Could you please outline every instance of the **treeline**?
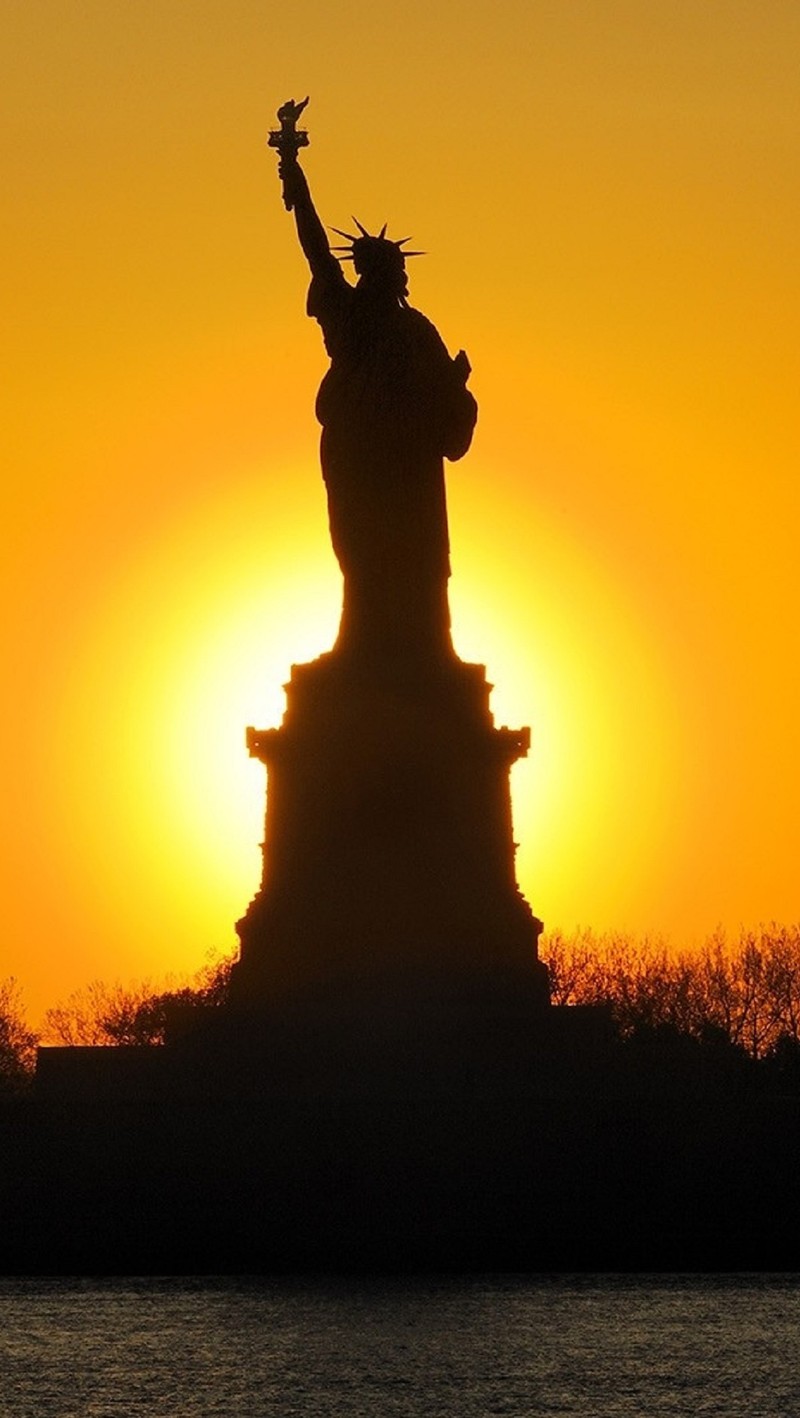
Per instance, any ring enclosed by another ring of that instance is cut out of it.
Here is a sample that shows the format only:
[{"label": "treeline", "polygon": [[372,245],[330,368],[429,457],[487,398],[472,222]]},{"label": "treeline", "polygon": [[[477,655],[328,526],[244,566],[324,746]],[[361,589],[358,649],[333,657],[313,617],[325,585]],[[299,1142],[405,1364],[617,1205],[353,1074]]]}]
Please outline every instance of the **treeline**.
[{"label": "treeline", "polygon": [[46,1012],[40,1042],[50,1045],[75,1046],[129,1046],[162,1045],[171,1029],[178,1027],[190,1016],[222,1005],[226,999],[235,956],[231,954],[205,966],[185,985],[156,989],[147,981],[127,986],[96,981],[76,992]]},{"label": "treeline", "polygon": [[[601,1005],[608,1010],[621,1040],[664,1034],[706,1045],[724,1044],[754,1061],[789,1062],[793,1072],[800,1071],[800,925],[772,925],[741,933],[736,943],[717,932],[699,949],[681,952],[652,940],[582,931],[569,935],[554,931],[543,941],[542,956],[550,972],[552,1003],[558,1005]],[[23,1088],[34,1070],[36,1045],[161,1045],[170,1031],[185,1025],[193,1014],[219,1007],[226,1000],[233,960],[231,955],[206,966],[187,984],[158,989],[147,983],[129,986],[92,983],[47,1011],[40,1037],[26,1023],[15,981],[0,982],[0,1089],[7,1092]]]},{"label": "treeline", "polygon": [[700,949],[679,953],[662,943],[620,935],[599,935],[587,930],[570,936],[555,932],[548,937],[542,952],[550,973],[552,1003],[567,1005],[606,1005],[622,1039],[644,1031],[667,1030],[703,1043],[721,1039],[757,1061],[800,1046],[800,925],[771,925],[743,932],[734,944],[721,931],[711,936]]},{"label": "treeline", "polygon": [[162,1045],[170,1029],[186,1023],[188,1017],[221,1005],[226,999],[234,955],[206,964],[188,983],[158,988],[148,981],[127,985],[95,981],[76,991],[46,1012],[40,1033],[34,1032],[25,1018],[21,991],[15,978],[0,981],[0,1095],[24,1091],[29,1086],[34,1072],[38,1045],[87,1046]]},{"label": "treeline", "polygon": [[38,1037],[26,1024],[23,1012],[20,989],[16,980],[10,978],[0,982],[0,1093],[12,1093],[23,1089],[27,1084],[34,1070]]}]

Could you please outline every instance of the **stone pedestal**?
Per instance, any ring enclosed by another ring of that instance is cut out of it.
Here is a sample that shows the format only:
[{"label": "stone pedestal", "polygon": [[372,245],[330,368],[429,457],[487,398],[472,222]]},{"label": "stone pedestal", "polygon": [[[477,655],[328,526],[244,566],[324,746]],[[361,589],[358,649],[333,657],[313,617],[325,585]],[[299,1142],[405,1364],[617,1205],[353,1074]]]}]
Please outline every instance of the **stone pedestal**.
[{"label": "stone pedestal", "polygon": [[357,662],[336,651],[292,669],[283,724],[275,730],[248,730],[248,750],[268,767],[263,876],[260,889],[237,927],[242,947],[232,986],[233,1004],[255,1010],[303,995],[372,996],[383,989],[407,998],[459,988],[458,984],[519,987],[527,998],[547,1004],[547,974],[536,953],[541,926],[516,885],[509,783],[510,765],[529,750],[529,731],[495,727],[488,703],[490,688],[482,666],[461,663],[454,655],[431,662]]}]

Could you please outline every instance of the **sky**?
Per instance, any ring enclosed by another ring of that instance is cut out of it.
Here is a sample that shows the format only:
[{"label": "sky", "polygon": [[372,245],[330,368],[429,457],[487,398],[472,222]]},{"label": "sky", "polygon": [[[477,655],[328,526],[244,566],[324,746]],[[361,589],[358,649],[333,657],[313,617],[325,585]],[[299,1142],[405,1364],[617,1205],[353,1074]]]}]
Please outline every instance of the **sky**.
[{"label": "sky", "polygon": [[800,6],[786,0],[504,0],[433,4],[244,0],[3,0],[0,32],[4,214],[0,234],[4,310],[2,640],[2,976],[15,975],[33,1015],[87,982],[182,976],[235,944],[233,924],[257,888],[265,774],[244,752],[244,726],[278,724],[289,667],[331,647],[341,586],[327,533],[312,402],[326,364],[318,327],[304,315],[307,277],[265,140],[280,102],[310,94],[306,171],[323,221],[411,235],[427,256],[410,264],[411,301],[435,322],[451,351],[468,350],[480,415],[472,451],[448,471],[454,636],[461,657],[487,665],[496,723],[532,727],[532,754],[511,773],[520,885],[547,928],[630,931],[690,946],[712,930],[798,919],[800,668],[798,662],[798,226]]}]

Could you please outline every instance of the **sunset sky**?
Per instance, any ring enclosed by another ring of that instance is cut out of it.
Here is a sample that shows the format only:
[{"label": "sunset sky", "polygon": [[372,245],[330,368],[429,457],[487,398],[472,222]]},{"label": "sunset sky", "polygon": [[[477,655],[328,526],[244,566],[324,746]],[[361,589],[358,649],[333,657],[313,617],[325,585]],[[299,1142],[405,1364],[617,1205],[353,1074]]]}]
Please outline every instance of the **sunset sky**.
[{"label": "sunset sky", "polygon": [[3,644],[2,975],[16,975],[32,1015],[93,978],[129,980],[191,971],[234,943],[233,925],[257,887],[265,778],[244,750],[244,725],[278,723],[289,666],[329,648],[336,630],[340,579],[327,537],[312,401],[326,362],[318,328],[304,314],[307,277],[264,138],[283,99],[311,94],[306,172],[325,222],[388,227],[429,254],[410,264],[411,301],[433,319],[451,350],[468,349],[481,416],[471,454],[449,470],[455,644],[463,658],[487,664],[496,723],[533,727],[532,755],[512,773],[520,884],[546,925],[658,933],[683,946],[713,930],[800,916],[800,704],[798,522],[800,7],[792,0],[486,0],[368,4],[355,0],[5,0],[0,11],[4,168],[0,263],[5,290]]}]

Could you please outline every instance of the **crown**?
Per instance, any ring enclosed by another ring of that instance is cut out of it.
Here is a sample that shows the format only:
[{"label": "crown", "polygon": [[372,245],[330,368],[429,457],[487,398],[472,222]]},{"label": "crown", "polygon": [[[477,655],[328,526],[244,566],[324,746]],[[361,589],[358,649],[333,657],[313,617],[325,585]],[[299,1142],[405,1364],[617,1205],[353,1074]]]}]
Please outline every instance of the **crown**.
[{"label": "crown", "polygon": [[333,227],[329,228],[349,244],[345,246],[332,246],[332,251],[345,253],[337,257],[340,261],[353,261],[357,270],[364,263],[376,258],[385,261],[390,252],[396,258],[403,260],[408,257],[424,255],[422,251],[410,251],[402,249],[411,237],[396,240],[386,237],[387,223],[384,224],[380,232],[374,235],[370,234],[357,218],[353,217],[353,221],[360,235],[354,235]]}]

